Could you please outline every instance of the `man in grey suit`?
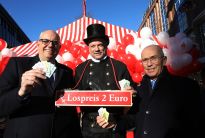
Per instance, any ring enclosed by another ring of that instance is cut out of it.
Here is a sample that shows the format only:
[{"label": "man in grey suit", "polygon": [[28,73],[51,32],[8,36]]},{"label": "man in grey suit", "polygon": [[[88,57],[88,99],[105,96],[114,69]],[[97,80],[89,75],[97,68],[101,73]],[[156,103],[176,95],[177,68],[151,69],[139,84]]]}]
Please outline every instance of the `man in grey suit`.
[{"label": "man in grey suit", "polygon": [[[34,57],[23,57],[11,58],[8,64],[3,73],[0,77],[0,116],[8,116],[8,121],[4,136],[4,138],[72,138],[81,137],[80,127],[75,107],[61,107],[59,108],[55,107],[56,91],[64,89],[73,87],[74,80],[73,77],[73,73],[71,69],[63,65],[58,63],[55,59],[59,51],[60,47],[60,40],[59,36],[55,31],[51,30],[46,30],[40,34],[40,38],[37,42],[38,55]],[[35,64],[40,62],[41,64],[42,62],[54,65],[56,68],[54,72],[51,77],[47,77],[46,72],[39,68],[33,69]]]}]

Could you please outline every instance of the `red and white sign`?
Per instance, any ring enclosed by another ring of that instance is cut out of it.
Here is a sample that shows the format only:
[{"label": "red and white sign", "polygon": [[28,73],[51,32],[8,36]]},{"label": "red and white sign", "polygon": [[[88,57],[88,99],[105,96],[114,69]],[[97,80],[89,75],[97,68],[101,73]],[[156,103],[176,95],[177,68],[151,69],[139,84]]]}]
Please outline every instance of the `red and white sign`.
[{"label": "red and white sign", "polygon": [[114,90],[110,90],[108,91],[65,91],[64,95],[57,100],[55,104],[57,105],[55,106],[131,106],[132,104],[132,92],[130,91],[123,91],[117,90],[119,91]]}]

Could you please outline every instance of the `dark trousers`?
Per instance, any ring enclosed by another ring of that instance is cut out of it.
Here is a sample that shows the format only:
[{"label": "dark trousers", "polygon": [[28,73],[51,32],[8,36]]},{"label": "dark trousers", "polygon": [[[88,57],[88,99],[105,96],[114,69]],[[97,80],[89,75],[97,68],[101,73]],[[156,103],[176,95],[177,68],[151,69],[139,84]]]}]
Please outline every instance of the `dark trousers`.
[{"label": "dark trousers", "polygon": [[4,130],[2,129],[0,129],[0,138],[4,138],[3,137]]}]

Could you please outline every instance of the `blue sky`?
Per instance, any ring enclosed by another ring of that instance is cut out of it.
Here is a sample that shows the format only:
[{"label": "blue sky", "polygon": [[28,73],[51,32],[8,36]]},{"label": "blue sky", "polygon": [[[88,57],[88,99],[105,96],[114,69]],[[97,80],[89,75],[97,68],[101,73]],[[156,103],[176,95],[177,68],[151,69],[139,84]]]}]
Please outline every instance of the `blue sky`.
[{"label": "blue sky", "polygon": [[[76,20],[82,16],[82,0],[0,0],[0,2],[13,18],[16,22],[30,39],[32,41],[37,40],[40,32],[47,29],[51,29],[56,30]],[[137,31],[138,28],[142,22],[142,18],[148,6],[149,0],[87,0],[87,13],[88,17],[89,17],[116,25]]]}]

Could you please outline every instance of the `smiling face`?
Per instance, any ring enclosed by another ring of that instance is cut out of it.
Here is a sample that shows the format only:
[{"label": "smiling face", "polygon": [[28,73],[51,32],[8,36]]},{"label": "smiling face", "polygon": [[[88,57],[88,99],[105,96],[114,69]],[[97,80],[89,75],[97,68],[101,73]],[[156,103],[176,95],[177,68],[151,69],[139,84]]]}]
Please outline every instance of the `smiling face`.
[{"label": "smiling face", "polygon": [[146,74],[152,79],[156,79],[158,76],[162,71],[163,67],[166,63],[166,58],[163,53],[163,52],[159,46],[149,46],[145,48],[144,48],[141,54],[142,64],[144,68],[145,74]]},{"label": "smiling face", "polygon": [[99,40],[95,40],[95,41],[90,42],[88,46],[89,46],[89,52],[91,56],[95,59],[99,60],[105,57],[107,53],[106,52],[107,48],[108,47],[104,46],[103,42]]},{"label": "smiling face", "polygon": [[51,30],[47,30],[47,31],[42,32],[40,36],[40,38],[37,43],[38,48],[38,52],[40,60],[43,61],[53,61],[57,55],[59,51],[60,47],[60,40],[58,35],[55,31]]}]

